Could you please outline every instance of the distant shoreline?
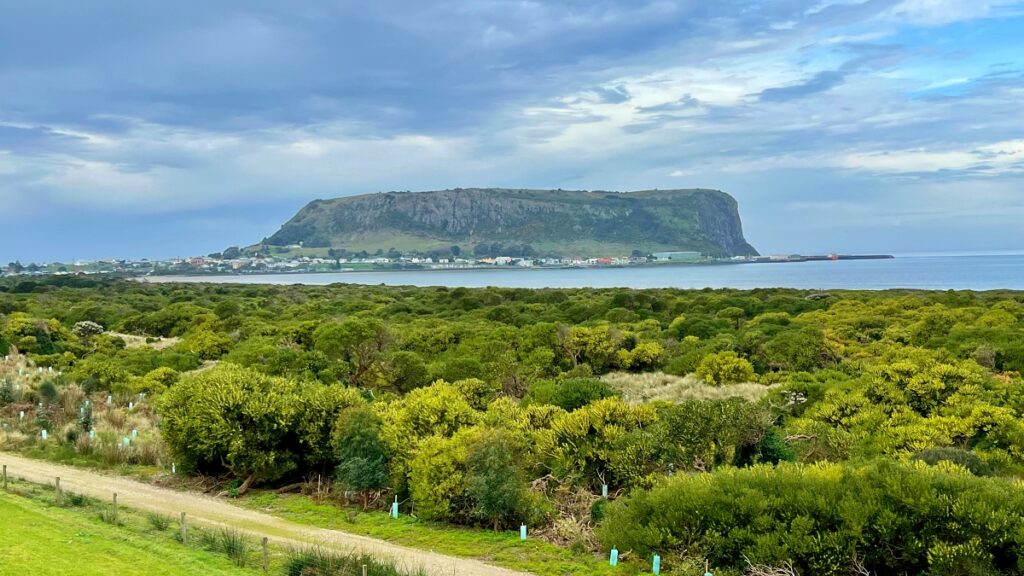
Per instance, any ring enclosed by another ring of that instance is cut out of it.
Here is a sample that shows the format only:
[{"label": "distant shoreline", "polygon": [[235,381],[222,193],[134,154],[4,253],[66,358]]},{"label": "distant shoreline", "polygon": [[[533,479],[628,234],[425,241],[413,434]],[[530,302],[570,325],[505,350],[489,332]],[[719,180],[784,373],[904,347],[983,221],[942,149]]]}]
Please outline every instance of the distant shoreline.
[{"label": "distant shoreline", "polygon": [[534,266],[506,266],[478,265],[459,267],[438,267],[398,268],[386,267],[358,270],[332,270],[328,271],[290,270],[269,270],[238,272],[187,272],[179,274],[141,275],[130,276],[135,280],[157,283],[166,283],[173,282],[175,278],[186,278],[191,279],[249,277],[289,275],[363,274],[432,272],[549,271],[558,270],[570,270],[639,269],[669,267],[688,267],[753,264],[778,264],[831,261],[896,259],[894,255],[838,255],[838,257],[794,255],[790,257],[772,259],[768,258],[745,260],[729,260],[723,259],[696,261],[684,261],[652,262],[637,264]]},{"label": "distant shoreline", "polygon": [[241,272],[227,273],[223,272],[146,275],[138,275],[129,277],[135,281],[158,283],[170,283],[179,278],[199,279],[296,275],[318,276],[323,275],[344,275],[407,273],[481,272],[511,272],[515,271],[526,272],[580,270],[617,270],[643,268],[712,266],[721,265],[735,265],[753,263],[745,261],[722,261],[681,262],[668,262],[626,265],[572,266],[474,266],[443,268],[439,267],[409,268],[378,268],[366,270],[335,270],[329,271],[271,270],[252,272]]}]

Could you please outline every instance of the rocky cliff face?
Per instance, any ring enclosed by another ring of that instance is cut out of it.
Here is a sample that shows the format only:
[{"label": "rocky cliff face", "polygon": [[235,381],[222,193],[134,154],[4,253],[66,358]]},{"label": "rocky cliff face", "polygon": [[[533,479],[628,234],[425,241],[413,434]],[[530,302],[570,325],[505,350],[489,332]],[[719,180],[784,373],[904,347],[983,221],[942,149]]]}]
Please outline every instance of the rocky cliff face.
[{"label": "rocky cliff face", "polygon": [[306,247],[324,246],[362,250],[376,247],[386,250],[398,244],[405,246],[421,242],[424,249],[455,244],[467,247],[480,243],[530,244],[543,253],[586,256],[628,254],[630,250],[694,250],[717,256],[757,254],[744,238],[735,199],[723,192],[711,190],[656,190],[624,193],[550,190],[458,189],[427,192],[389,192],[311,202],[264,243],[277,246],[302,243]]}]

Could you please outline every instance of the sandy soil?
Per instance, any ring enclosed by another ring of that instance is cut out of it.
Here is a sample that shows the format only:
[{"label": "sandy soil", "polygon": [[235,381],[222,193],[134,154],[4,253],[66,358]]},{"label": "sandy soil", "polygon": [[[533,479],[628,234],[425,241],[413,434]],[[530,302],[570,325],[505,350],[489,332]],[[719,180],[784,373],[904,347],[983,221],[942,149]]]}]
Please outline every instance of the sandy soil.
[{"label": "sandy soil", "polygon": [[149,485],[121,477],[25,458],[0,451],[0,464],[7,464],[9,477],[37,483],[53,483],[55,477],[60,477],[64,491],[110,500],[116,491],[119,504],[131,508],[160,513],[176,518],[184,511],[191,523],[209,526],[229,526],[255,536],[266,536],[273,541],[297,546],[316,545],[342,552],[360,551],[381,558],[388,558],[409,569],[422,569],[432,576],[529,576],[525,573],[497,567],[475,560],[452,557],[432,552],[409,548],[358,535],[301,525],[258,512],[237,507],[223,500],[200,494],[176,491]]}]

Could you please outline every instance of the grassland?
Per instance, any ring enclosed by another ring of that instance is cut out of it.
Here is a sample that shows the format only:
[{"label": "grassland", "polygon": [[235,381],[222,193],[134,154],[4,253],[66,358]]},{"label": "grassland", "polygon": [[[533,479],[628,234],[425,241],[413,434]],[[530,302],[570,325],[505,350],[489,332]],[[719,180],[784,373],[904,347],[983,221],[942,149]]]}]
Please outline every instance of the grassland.
[{"label": "grassland", "polygon": [[175,575],[217,576],[257,574],[256,570],[237,567],[227,557],[203,550],[180,545],[167,535],[151,531],[138,531],[105,523],[95,514],[90,514],[87,509],[64,509],[45,504],[34,498],[2,493],[0,500],[0,573],[23,576],[86,576],[115,574],[148,576]]},{"label": "grassland", "polygon": [[368,576],[425,576],[423,571],[397,569],[392,562],[363,554],[331,552],[318,546],[296,548],[290,544],[271,541],[267,548],[266,567],[260,545],[256,538],[229,527],[189,526],[187,542],[182,542],[180,525],[176,518],[121,506],[114,516],[108,503],[71,493],[64,493],[58,505],[55,488],[11,478],[8,490],[0,493],[0,574],[23,576],[164,575],[198,575],[315,574],[319,576],[359,576],[366,565]]},{"label": "grassland", "polygon": [[683,377],[658,372],[644,373],[635,373],[615,372],[601,377],[609,386],[621,393],[624,400],[635,404],[660,401],[671,402],[681,402],[687,400],[718,400],[737,397],[756,403],[779,385],[765,385],[753,382],[718,386],[707,385],[693,374]]}]

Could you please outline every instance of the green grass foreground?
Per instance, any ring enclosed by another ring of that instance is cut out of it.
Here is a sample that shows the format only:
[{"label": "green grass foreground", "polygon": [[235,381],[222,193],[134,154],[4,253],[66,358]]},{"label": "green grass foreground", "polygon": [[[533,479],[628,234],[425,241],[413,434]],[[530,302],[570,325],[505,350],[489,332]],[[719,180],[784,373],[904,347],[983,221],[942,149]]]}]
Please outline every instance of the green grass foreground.
[{"label": "green grass foreground", "polygon": [[136,531],[104,523],[98,516],[84,513],[77,509],[62,509],[28,498],[0,492],[0,573],[23,576],[99,576],[111,574],[149,576],[185,576],[252,575],[256,570],[237,568],[227,557],[205,551],[183,546],[166,537]]},{"label": "green grass foreground", "polygon": [[187,545],[180,541],[180,525],[176,518],[120,506],[115,520],[108,503],[66,492],[61,506],[56,505],[56,494],[53,487],[24,482],[11,478],[9,491],[0,491],[0,576],[87,576],[116,574],[120,576],[178,576],[263,575],[267,574],[333,576],[361,576],[365,564],[368,576],[424,576],[421,571],[409,572],[395,567],[392,562],[360,554],[338,553],[315,546],[296,548],[271,541],[268,551],[268,570],[263,570],[261,548],[257,538],[232,528],[214,528],[198,525],[189,525]]},{"label": "green grass foreground", "polygon": [[298,495],[282,495],[266,492],[239,499],[237,503],[248,508],[271,514],[294,522],[368,536],[407,546],[460,557],[477,559],[512,569],[530,572],[539,576],[560,576],[568,574],[607,575],[624,575],[637,573],[638,566],[634,564],[610,567],[606,560],[585,552],[577,553],[536,538],[521,542],[518,531],[495,532],[488,530],[474,529],[418,520],[404,514],[397,519],[391,519],[386,512],[376,511],[362,512],[352,508],[343,508],[331,503],[318,503],[306,496]]}]

